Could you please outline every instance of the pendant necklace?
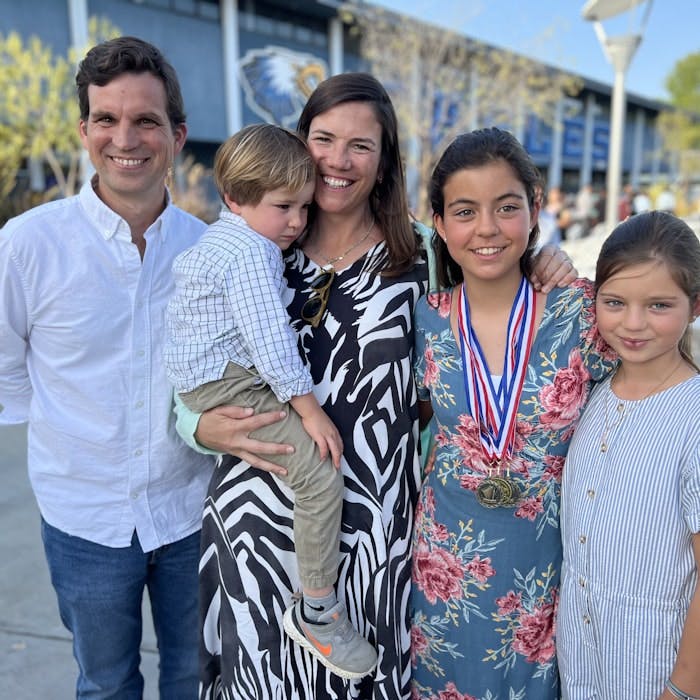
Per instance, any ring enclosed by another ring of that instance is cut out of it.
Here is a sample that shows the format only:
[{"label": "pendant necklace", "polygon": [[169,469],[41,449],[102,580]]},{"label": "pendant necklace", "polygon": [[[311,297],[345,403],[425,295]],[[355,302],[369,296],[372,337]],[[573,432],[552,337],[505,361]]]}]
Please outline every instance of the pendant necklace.
[{"label": "pendant necklace", "polygon": [[332,258],[327,258],[318,247],[316,249],[320,257],[325,261],[326,265],[323,269],[327,269],[328,266],[332,266],[336,263],[341,261],[354,250],[357,248],[368,239],[375,225],[374,216],[371,220],[370,224],[363,236],[340,255]]},{"label": "pendant necklace", "polygon": [[[683,363],[683,358],[681,358],[668,374],[645,395],[639,399],[635,400],[631,406],[626,406],[624,402],[616,397],[613,391],[612,383],[614,376],[610,379],[608,390],[605,397],[604,408],[604,429],[600,436],[600,453],[606,453],[609,447],[609,439],[611,434],[623,421],[626,417],[630,416],[637,406],[652,395],[660,390],[663,385],[667,383]],[[609,421],[609,401],[611,394],[617,401],[617,405],[615,409],[618,417],[613,421]]]},{"label": "pendant necklace", "polygon": [[515,437],[518,407],[523,387],[535,330],[536,312],[536,298],[534,289],[523,276],[512,305],[507,330],[507,345],[500,382],[495,386],[479,343],[471,324],[465,284],[461,286],[458,310],[458,323],[467,407],[474,421],[478,427],[482,453],[488,468],[487,476],[480,481],[476,491],[476,498],[481,505],[488,508],[516,506],[521,496],[521,488],[510,473],[510,465]]}]

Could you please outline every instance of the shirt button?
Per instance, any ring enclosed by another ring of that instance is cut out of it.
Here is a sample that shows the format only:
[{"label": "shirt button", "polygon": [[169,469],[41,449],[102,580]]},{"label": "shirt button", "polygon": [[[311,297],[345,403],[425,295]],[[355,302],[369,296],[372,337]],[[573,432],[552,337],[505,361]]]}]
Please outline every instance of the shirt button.
[{"label": "shirt button", "polygon": [[143,406],[144,402],[142,401],[138,401],[135,403],[135,407],[137,408],[141,408]]},{"label": "shirt button", "polygon": [[138,492],[132,492],[131,497],[133,500],[137,500],[139,496]]},{"label": "shirt button", "polygon": [[137,449],[134,453],[135,457],[136,455],[137,457],[142,455],[142,451],[141,449]]},{"label": "shirt button", "polygon": [[590,624],[591,620],[589,616],[587,614],[583,616],[583,620],[584,624]]},{"label": "shirt button", "polygon": [[145,351],[144,350],[140,350],[137,352],[137,356],[142,357],[145,355]]},{"label": "shirt button", "polygon": [[583,588],[585,588],[586,583],[584,578],[582,576],[579,580],[579,585]]},{"label": "shirt button", "polygon": [[587,540],[587,539],[586,535],[583,534],[579,536],[579,541],[581,544],[585,544]]},{"label": "shirt button", "polygon": [[593,489],[589,489],[587,492],[588,497],[592,499],[593,498],[595,497],[595,492]]}]

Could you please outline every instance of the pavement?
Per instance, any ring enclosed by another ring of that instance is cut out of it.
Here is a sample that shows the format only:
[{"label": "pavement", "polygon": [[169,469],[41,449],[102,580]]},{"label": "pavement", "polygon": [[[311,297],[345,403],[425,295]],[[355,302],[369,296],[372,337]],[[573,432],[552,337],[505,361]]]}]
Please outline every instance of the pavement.
[{"label": "pavement", "polygon": [[[77,667],[73,658],[71,636],[60,621],[55,595],[50,581],[41,541],[39,512],[28,480],[26,462],[26,432],[24,426],[0,426],[0,469],[2,488],[0,492],[0,700],[69,700],[75,697]],[[145,680],[144,700],[157,700],[158,655],[147,600],[144,604],[144,633],[142,645],[142,670]]]}]

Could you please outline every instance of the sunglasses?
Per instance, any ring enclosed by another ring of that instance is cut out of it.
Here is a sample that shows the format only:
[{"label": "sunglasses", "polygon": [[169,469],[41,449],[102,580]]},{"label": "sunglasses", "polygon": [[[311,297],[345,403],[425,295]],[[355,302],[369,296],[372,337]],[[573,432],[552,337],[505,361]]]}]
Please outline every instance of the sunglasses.
[{"label": "sunglasses", "polygon": [[330,292],[330,288],[335,275],[334,268],[330,267],[327,269],[322,269],[316,277],[311,281],[310,286],[312,294],[303,305],[301,311],[301,318],[315,328],[318,327],[326,309]]}]

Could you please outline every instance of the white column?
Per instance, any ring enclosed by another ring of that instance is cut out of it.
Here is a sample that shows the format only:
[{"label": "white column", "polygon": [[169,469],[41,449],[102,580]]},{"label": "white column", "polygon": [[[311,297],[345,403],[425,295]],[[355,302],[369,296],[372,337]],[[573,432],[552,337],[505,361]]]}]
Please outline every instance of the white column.
[{"label": "white column", "polygon": [[513,126],[514,134],[520,143],[524,143],[525,139],[526,115],[525,107],[521,96],[518,96],[515,114],[515,122]]},{"label": "white column", "polygon": [[548,174],[548,188],[560,187],[562,182],[562,159],[563,137],[563,124],[564,102],[564,98],[559,98],[555,108],[554,121],[552,127],[552,136],[550,162]]},{"label": "white column", "polygon": [[242,110],[238,72],[238,61],[240,54],[239,40],[238,7],[237,0],[221,0],[220,5],[222,45],[222,53],[224,84],[224,102],[225,106],[227,135],[231,135],[237,132],[242,126]]},{"label": "white column", "polygon": [[88,13],[87,0],[67,0],[69,19],[70,43],[77,50],[81,50],[87,47],[89,37],[88,34]]},{"label": "white column", "polygon": [[[407,149],[408,157],[406,165],[406,175],[409,204],[414,213],[418,211],[419,198],[421,190],[421,176],[420,169],[421,143],[416,129],[408,128]],[[417,52],[411,58],[411,68],[410,83],[406,87],[409,91],[412,114],[420,114],[421,101],[420,90],[421,60]]]},{"label": "white column", "polygon": [[655,183],[659,179],[660,167],[663,150],[663,140],[658,125],[658,115],[657,117],[657,121],[654,125],[654,143],[651,169],[652,179]]},{"label": "white column", "polygon": [[478,114],[479,110],[479,99],[478,95],[479,83],[479,77],[477,68],[475,64],[472,64],[470,70],[468,104],[469,114],[469,129],[473,131],[479,128],[480,122]]},{"label": "white column", "polygon": [[630,181],[636,188],[639,184],[643,168],[643,143],[645,120],[645,115],[643,109],[637,109],[635,116],[635,127],[633,141],[633,146],[631,166],[631,174]]},{"label": "white column", "polygon": [[344,62],[343,58],[344,48],[344,41],[343,24],[341,20],[337,18],[332,18],[329,23],[328,30],[329,56],[329,68],[332,76],[343,72],[344,68]]},{"label": "white column", "polygon": [[579,178],[581,187],[592,182],[593,158],[593,139],[595,120],[595,116],[597,112],[597,107],[594,93],[589,93],[586,98],[584,112],[583,152]]},{"label": "white column", "polygon": [[609,152],[607,178],[606,225],[607,230],[611,232],[618,222],[618,202],[620,197],[626,102],[625,89],[625,80],[626,72],[634,54],[641,41],[641,35],[626,35],[615,37],[606,37],[601,25],[597,21],[594,26],[606,56],[613,67],[615,77],[613,86]]},{"label": "white column", "polygon": [[[87,49],[89,40],[88,21],[88,13],[87,0],[67,0],[68,17],[69,21],[70,44],[78,53]],[[88,154],[86,150],[81,151],[79,179],[81,183],[90,179],[93,175],[95,171]],[[80,54],[79,60],[83,58]]]}]

